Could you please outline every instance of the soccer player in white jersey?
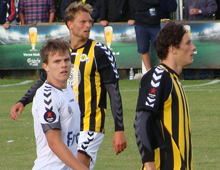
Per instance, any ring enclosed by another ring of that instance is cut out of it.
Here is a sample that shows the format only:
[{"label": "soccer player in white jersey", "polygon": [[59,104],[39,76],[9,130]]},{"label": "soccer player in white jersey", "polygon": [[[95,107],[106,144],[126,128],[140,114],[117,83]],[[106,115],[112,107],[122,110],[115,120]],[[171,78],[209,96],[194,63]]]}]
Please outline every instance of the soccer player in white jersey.
[{"label": "soccer player in white jersey", "polygon": [[77,170],[88,170],[81,162],[77,160],[77,147],[80,128],[80,112],[78,104],[73,91],[67,84],[67,80],[69,76],[71,66],[70,51],[70,47],[68,42],[61,39],[57,39],[53,40],[48,40],[46,44],[42,48],[40,52],[43,64],[42,65],[47,74],[47,79],[45,82],[37,91],[33,101],[32,112],[34,119],[34,127],[37,149],[37,158],[34,165],[33,170],[68,170],[72,169]]}]

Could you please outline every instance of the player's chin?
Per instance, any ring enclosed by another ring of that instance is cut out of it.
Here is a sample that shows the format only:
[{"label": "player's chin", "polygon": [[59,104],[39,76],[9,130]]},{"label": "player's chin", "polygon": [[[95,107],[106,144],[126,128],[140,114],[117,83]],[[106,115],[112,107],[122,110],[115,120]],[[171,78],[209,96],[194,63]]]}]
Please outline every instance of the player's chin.
[{"label": "player's chin", "polygon": [[69,77],[69,73],[64,73],[62,74],[61,74],[60,78],[64,81],[68,79]]}]

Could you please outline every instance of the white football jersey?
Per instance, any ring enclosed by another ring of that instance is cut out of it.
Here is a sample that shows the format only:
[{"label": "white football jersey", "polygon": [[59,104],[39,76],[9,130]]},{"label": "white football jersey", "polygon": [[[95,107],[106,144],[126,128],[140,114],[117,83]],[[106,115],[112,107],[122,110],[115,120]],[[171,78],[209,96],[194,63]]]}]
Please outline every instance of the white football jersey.
[{"label": "white football jersey", "polygon": [[41,170],[39,169],[48,170],[65,170],[69,169],[54,153],[49,147],[46,139],[45,132],[51,129],[61,129],[61,136],[62,140],[67,146],[71,150],[75,157],[77,157],[77,148],[78,140],[80,129],[80,112],[78,104],[73,91],[69,85],[66,89],[60,89],[50,84],[46,81],[37,91],[33,101],[32,112],[34,119],[34,128],[36,141],[37,151],[37,158],[34,165],[33,170]]}]

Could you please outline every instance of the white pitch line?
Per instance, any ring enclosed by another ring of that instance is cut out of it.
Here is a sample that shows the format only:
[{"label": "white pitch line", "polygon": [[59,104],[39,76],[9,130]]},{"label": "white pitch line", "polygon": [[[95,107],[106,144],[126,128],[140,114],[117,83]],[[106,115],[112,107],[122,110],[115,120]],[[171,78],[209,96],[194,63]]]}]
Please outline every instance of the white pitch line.
[{"label": "white pitch line", "polygon": [[16,86],[23,85],[33,82],[33,80],[28,80],[23,82],[15,84],[14,84],[0,85],[0,87],[5,87]]},{"label": "white pitch line", "polygon": [[190,85],[184,85],[183,88],[192,87],[197,87],[209,85],[215,84],[220,82],[220,80],[213,80],[213,81],[206,83],[202,84]]}]

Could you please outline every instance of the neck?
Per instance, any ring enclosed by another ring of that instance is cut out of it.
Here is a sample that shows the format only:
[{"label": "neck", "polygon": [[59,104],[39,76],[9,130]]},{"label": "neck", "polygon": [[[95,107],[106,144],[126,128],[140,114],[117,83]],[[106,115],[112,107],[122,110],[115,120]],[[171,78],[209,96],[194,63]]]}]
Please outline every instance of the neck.
[{"label": "neck", "polygon": [[70,37],[71,43],[71,47],[72,49],[76,49],[84,45],[84,43],[85,45],[88,40],[89,39],[83,39],[76,37]]},{"label": "neck", "polygon": [[164,64],[174,71],[179,75],[181,74],[182,70],[182,66],[180,66],[174,62],[173,61],[165,60],[164,61],[160,62]]},{"label": "neck", "polygon": [[66,89],[67,87],[67,81],[60,81],[52,80],[49,78],[47,78],[47,81],[52,85],[60,89]]}]

